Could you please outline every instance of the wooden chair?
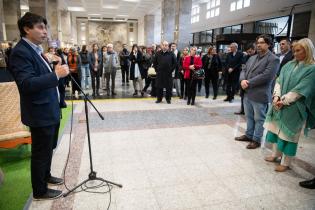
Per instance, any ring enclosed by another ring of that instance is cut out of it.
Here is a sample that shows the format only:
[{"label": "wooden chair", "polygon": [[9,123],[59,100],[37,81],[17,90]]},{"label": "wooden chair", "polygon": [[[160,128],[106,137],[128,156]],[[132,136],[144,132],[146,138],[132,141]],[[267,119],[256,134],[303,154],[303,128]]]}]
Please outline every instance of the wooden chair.
[{"label": "wooden chair", "polygon": [[4,148],[8,149],[17,147],[18,145],[25,144],[31,144],[31,134],[28,128],[22,124],[21,120],[20,107],[20,99],[18,89],[15,82],[5,82],[0,84],[0,142],[0,148]]}]

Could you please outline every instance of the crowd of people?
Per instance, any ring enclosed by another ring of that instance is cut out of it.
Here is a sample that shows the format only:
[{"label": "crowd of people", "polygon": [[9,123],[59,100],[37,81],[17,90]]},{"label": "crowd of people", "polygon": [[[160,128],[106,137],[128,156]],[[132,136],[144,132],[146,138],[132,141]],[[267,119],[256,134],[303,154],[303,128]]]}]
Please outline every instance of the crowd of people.
[{"label": "crowd of people", "polygon": [[[92,97],[100,96],[100,88],[108,96],[116,96],[115,81],[117,70],[121,68],[122,78],[122,86],[127,86],[132,79],[134,91],[133,96],[144,95],[151,85],[151,96],[156,97],[156,103],[161,103],[164,96],[167,103],[171,103],[173,86],[180,99],[187,100],[187,105],[195,105],[196,93],[200,88],[203,81],[205,85],[205,97],[209,99],[211,81],[213,89],[213,100],[217,100],[219,81],[219,72],[222,72],[225,83],[226,97],[224,101],[232,103],[236,93],[240,91],[242,102],[241,111],[234,114],[245,114],[247,125],[245,135],[235,138],[236,141],[248,141],[247,149],[256,149],[260,147],[265,127],[267,131],[266,140],[272,144],[272,154],[264,159],[269,162],[277,162],[275,171],[284,172],[289,168],[290,162],[295,155],[302,130],[306,133],[315,127],[315,50],[312,41],[306,37],[292,44],[289,39],[281,39],[280,44],[281,53],[277,55],[272,52],[273,40],[267,35],[261,35],[256,38],[256,42],[247,47],[246,53],[239,51],[237,43],[230,43],[229,51],[224,60],[218,54],[214,46],[209,46],[206,55],[200,55],[196,47],[184,48],[182,52],[178,50],[176,44],[163,41],[160,46],[154,44],[149,48],[133,45],[130,52],[124,44],[122,51],[118,53],[114,51],[114,46],[110,43],[100,48],[97,44],[93,44],[90,51],[87,46],[82,46],[81,50],[74,48],[61,50],[50,47],[47,53],[43,54],[40,44],[45,42],[47,35],[46,25],[47,21],[43,17],[27,12],[18,22],[21,39],[11,52],[8,66],[19,89],[21,104],[21,116],[23,124],[30,127],[32,138],[32,148],[31,169],[33,193],[34,199],[45,199],[61,197],[62,191],[47,188],[47,183],[62,184],[63,180],[50,174],[52,151],[56,146],[60,120],[60,107],[66,106],[64,99],[67,76],[70,71],[72,92],[76,96],[82,90],[92,88]],[[315,189],[315,179],[299,183],[303,187]]]}]

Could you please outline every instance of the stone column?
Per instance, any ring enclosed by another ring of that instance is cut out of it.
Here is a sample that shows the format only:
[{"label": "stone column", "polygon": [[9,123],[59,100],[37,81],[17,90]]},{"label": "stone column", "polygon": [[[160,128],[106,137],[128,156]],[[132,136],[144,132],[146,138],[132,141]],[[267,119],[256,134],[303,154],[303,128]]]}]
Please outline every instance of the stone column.
[{"label": "stone column", "polygon": [[47,19],[47,23],[48,41],[49,42],[54,41],[52,42],[56,43],[58,39],[58,4],[57,0],[28,0],[29,4],[29,11],[36,14],[41,16]]},{"label": "stone column", "polygon": [[190,42],[192,38],[191,29],[191,14],[192,0],[177,0],[178,15],[175,27],[175,43],[177,43],[178,47],[181,51],[184,47],[189,46],[189,42]]},{"label": "stone column", "polygon": [[60,15],[61,21],[60,29],[61,31],[59,37],[61,41],[64,45],[69,44],[71,41],[71,16],[70,12],[66,11],[60,11]]},{"label": "stone column", "polygon": [[312,0],[311,17],[310,21],[309,32],[308,36],[312,41],[314,45],[315,43],[315,0]]},{"label": "stone column", "polygon": [[161,41],[165,40],[169,42],[169,43],[174,41],[175,20],[176,5],[176,1],[178,0],[163,0],[161,6],[162,17],[161,24]]},{"label": "stone column", "polygon": [[162,19],[161,24],[162,28],[161,35],[161,41],[164,40],[177,43],[178,47],[180,50],[189,45],[189,41],[191,40],[191,24],[190,22],[191,18],[191,14],[192,0],[163,0],[161,9],[162,11]]},{"label": "stone column", "polygon": [[[28,0],[29,4],[29,11],[32,13],[34,13],[43,17],[47,18],[48,2],[48,0]],[[52,9],[54,8],[50,8],[48,9]]]},{"label": "stone column", "polygon": [[4,36],[6,36],[5,33],[5,22],[4,17],[3,4],[3,0],[0,0],[0,41],[4,41],[6,37]]},{"label": "stone column", "polygon": [[20,0],[3,0],[3,5],[5,5],[5,9],[3,11],[5,27],[6,35],[6,40],[11,41],[18,41],[20,38],[20,34],[18,29],[17,22],[21,15],[20,2]]},{"label": "stone column", "polygon": [[144,18],[144,45],[147,46],[148,46],[154,43],[154,32],[155,16],[153,15],[145,15]]}]

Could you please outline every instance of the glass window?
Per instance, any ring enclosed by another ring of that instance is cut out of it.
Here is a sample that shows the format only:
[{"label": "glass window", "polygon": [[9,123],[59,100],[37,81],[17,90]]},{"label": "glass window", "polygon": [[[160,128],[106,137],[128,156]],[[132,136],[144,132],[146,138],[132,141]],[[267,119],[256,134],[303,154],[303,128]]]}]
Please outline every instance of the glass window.
[{"label": "glass window", "polygon": [[232,30],[232,27],[231,26],[223,28],[223,34],[231,34]]},{"label": "glass window", "polygon": [[199,44],[199,33],[194,33],[194,44]]},{"label": "glass window", "polygon": [[244,0],[244,8],[247,7],[251,6],[250,5],[250,0]]},{"label": "glass window", "polygon": [[232,26],[232,33],[236,34],[237,33],[241,33],[241,30],[242,26],[240,25],[234,25],[236,26]]},{"label": "glass window", "polygon": [[237,3],[237,10],[242,9],[243,4],[243,0],[238,0]]},{"label": "glass window", "polygon": [[211,43],[212,42],[212,38],[213,34],[212,35],[213,31],[211,29],[210,31],[206,31],[206,41],[207,43]]},{"label": "glass window", "polygon": [[215,16],[218,16],[220,13],[220,8],[216,8],[215,11]]},{"label": "glass window", "polygon": [[236,2],[232,2],[230,6],[230,11],[235,11],[236,9]]},{"label": "glass window", "polygon": [[206,31],[202,31],[204,32],[200,32],[200,43],[206,43],[206,40],[207,36],[206,38],[207,34]]}]

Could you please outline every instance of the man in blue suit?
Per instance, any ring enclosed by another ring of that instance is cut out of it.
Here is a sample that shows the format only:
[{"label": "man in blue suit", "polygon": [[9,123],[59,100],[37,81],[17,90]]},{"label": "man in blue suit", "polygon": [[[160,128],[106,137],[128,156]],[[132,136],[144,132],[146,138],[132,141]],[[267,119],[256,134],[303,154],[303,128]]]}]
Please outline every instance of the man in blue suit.
[{"label": "man in blue suit", "polygon": [[47,40],[47,31],[46,27],[47,23],[46,19],[33,13],[27,13],[17,21],[20,33],[21,39],[14,48],[10,57],[11,69],[14,78],[18,87],[20,95],[21,117],[23,124],[29,126],[31,131],[32,143],[31,170],[31,177],[33,192],[33,196],[34,200],[51,199],[57,198],[61,196],[62,192],[58,190],[48,189],[47,184],[57,185],[63,183],[63,179],[51,176],[50,172],[53,150],[57,144],[58,135],[60,120],[60,95],[58,91],[58,80],[68,75],[69,71],[68,67],[59,63],[55,67],[54,72],[50,66],[43,54],[43,51],[40,45]]}]

